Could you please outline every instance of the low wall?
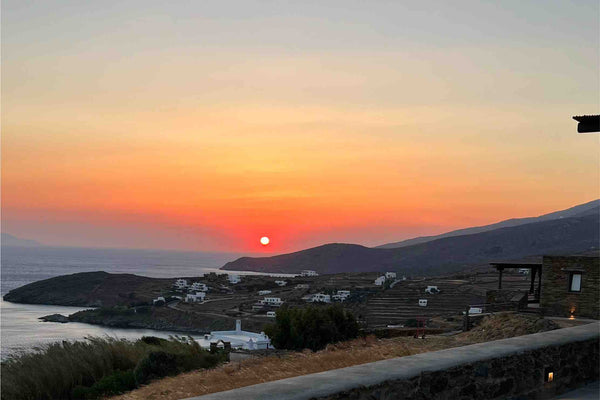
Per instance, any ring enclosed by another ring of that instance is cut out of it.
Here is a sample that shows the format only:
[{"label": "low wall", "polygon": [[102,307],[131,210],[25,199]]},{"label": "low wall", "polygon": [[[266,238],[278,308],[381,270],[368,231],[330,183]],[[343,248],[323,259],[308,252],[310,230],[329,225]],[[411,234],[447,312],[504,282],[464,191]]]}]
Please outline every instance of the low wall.
[{"label": "low wall", "polygon": [[[599,353],[600,323],[593,323],[575,327],[523,336],[386,360],[270,382],[192,398],[194,400],[238,400],[255,399],[259,400],[358,399],[388,400],[395,399],[506,399],[545,399],[599,378]],[[545,374],[553,371],[554,381],[545,383]]]}]

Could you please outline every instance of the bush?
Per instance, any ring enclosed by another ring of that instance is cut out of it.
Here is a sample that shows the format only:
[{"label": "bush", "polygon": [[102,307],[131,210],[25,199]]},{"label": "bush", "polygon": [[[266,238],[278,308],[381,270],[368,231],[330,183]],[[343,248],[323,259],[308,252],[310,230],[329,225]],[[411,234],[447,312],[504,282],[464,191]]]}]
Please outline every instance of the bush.
[{"label": "bush", "polygon": [[418,321],[415,319],[407,319],[404,324],[405,327],[417,327],[418,325]]},{"label": "bush", "polygon": [[327,344],[355,338],[358,334],[358,325],[352,313],[346,311],[339,305],[325,307],[290,308],[284,307],[277,311],[275,323],[266,327],[265,331],[271,339],[274,346],[281,349],[300,350],[307,348],[316,351],[324,348]]},{"label": "bush", "polygon": [[134,370],[135,381],[139,384],[144,384],[154,379],[176,374],[177,370],[177,365],[176,356],[173,354],[169,354],[163,351],[159,351],[150,353],[138,363]]},{"label": "bush", "polygon": [[167,340],[152,336],[143,336],[140,340],[145,343],[151,345],[159,346],[163,343],[167,341]]},{"label": "bush", "polygon": [[78,386],[73,389],[72,393],[72,397],[74,400],[85,399],[96,399],[110,395],[117,395],[136,388],[137,386],[133,371],[132,369],[127,371],[117,371],[110,375],[104,377],[90,387]]}]

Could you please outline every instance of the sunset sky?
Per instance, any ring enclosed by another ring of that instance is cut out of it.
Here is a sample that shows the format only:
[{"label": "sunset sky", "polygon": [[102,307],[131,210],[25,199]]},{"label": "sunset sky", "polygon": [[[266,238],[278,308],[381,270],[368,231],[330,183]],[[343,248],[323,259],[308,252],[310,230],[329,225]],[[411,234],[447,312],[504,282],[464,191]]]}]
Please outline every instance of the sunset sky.
[{"label": "sunset sky", "polygon": [[[210,251],[287,252],[330,242],[351,242],[369,246],[517,217],[538,215],[600,198],[600,135],[578,135],[572,116],[600,112],[600,10],[599,1],[347,1],[42,1],[2,0],[2,231],[52,245],[182,249]],[[268,236],[272,243],[261,248],[259,237]]]}]

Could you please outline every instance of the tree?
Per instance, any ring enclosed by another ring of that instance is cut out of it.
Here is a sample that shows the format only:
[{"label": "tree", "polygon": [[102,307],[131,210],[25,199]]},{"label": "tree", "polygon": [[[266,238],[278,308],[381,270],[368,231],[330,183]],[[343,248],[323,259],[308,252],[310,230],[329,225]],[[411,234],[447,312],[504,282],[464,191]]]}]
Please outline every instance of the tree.
[{"label": "tree", "polygon": [[312,306],[305,308],[294,308],[282,307],[277,313],[275,323],[266,327],[265,331],[270,338],[274,346],[281,349],[300,350],[307,348],[316,351],[324,348],[327,344],[355,338],[358,334],[358,324],[352,313],[343,309],[339,304],[327,307]]}]

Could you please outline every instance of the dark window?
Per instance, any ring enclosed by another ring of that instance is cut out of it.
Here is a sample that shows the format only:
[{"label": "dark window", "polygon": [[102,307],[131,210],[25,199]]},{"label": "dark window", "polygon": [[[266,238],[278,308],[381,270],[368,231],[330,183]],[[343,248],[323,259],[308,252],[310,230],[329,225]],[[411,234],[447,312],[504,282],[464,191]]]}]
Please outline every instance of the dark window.
[{"label": "dark window", "polygon": [[572,292],[580,292],[581,290],[582,273],[572,273],[570,274],[569,287],[569,291]]}]

